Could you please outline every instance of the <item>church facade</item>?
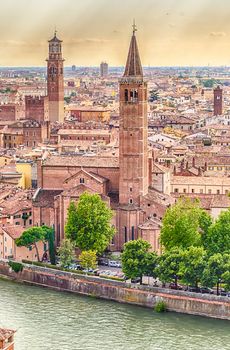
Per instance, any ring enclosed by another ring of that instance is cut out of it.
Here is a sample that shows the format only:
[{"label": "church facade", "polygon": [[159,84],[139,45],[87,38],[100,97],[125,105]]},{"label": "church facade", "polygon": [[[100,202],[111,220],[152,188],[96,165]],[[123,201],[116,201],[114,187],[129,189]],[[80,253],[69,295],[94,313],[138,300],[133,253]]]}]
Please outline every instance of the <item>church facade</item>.
[{"label": "church facade", "polygon": [[154,164],[152,156],[148,149],[147,136],[148,131],[147,108],[147,83],[144,78],[136,39],[135,26],[132,35],[124,75],[119,81],[120,91],[120,116],[119,139],[119,158],[115,156],[105,157],[89,157],[68,155],[58,156],[52,156],[38,165],[38,188],[33,199],[33,219],[34,225],[53,225],[55,228],[57,245],[64,237],[64,227],[67,215],[67,210],[71,200],[78,200],[79,196],[86,191],[90,193],[98,193],[101,197],[114,211],[113,224],[116,229],[116,234],[109,248],[114,251],[120,251],[126,241],[142,238],[150,242],[153,250],[160,252],[159,233],[160,235],[161,220],[167,207],[174,202],[165,189],[170,187],[162,182],[169,178],[166,174],[169,170]]}]

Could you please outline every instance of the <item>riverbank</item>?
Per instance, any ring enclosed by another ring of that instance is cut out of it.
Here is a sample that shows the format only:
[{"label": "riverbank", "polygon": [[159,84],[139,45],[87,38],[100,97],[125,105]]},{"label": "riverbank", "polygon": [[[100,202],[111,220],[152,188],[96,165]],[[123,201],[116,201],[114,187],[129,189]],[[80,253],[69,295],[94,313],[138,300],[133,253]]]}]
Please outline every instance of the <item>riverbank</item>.
[{"label": "riverbank", "polygon": [[228,297],[223,297],[212,295],[205,295],[180,291],[168,290],[160,288],[130,284],[124,282],[105,279],[99,277],[80,275],[73,273],[67,272],[31,265],[23,264],[23,270],[17,273],[10,268],[7,262],[0,261],[0,274],[15,281],[50,288],[61,291],[65,291],[103,299],[109,300],[151,308],[155,306],[157,302],[162,301],[166,304],[167,310],[186,314],[197,315],[221,319],[230,320],[230,301]]}]

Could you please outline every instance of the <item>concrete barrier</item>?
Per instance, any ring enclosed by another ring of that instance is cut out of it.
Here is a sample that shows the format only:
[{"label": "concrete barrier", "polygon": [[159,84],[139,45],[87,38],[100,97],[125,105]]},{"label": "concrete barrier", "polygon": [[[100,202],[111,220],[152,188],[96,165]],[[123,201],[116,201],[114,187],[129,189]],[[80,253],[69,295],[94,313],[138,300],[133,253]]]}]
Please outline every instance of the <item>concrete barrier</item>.
[{"label": "concrete barrier", "polygon": [[66,272],[38,266],[25,264],[22,272],[16,273],[10,268],[7,262],[0,261],[0,274],[8,277],[19,282],[23,282],[51,288],[58,290],[71,292],[119,302],[132,304],[152,308],[159,301],[164,301],[169,311],[210,317],[230,320],[230,298],[226,297],[221,297],[214,295],[192,293],[181,291],[169,290],[155,287],[143,286],[117,281],[91,276],[87,276],[74,273]]}]

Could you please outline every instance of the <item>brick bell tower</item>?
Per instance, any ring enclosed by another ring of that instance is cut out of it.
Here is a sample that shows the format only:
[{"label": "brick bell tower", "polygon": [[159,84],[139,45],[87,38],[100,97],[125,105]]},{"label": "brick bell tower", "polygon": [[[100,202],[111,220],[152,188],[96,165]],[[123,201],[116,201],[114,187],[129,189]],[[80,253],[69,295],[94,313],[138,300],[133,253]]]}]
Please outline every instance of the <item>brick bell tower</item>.
[{"label": "brick bell tower", "polygon": [[56,35],[56,30],[54,36],[49,42],[49,57],[47,60],[47,87],[49,103],[49,120],[52,122],[56,121],[63,122],[64,120],[64,89],[63,68],[63,64],[64,60],[62,57],[62,41],[58,39]]},{"label": "brick bell tower", "polygon": [[120,120],[119,143],[119,165],[120,169],[119,188],[119,201],[120,205],[126,205],[140,207],[140,198],[148,193],[148,161],[147,138],[148,127],[147,116],[147,84],[143,77],[143,73],[135,34],[136,28],[135,23],[133,25],[133,32],[131,40],[124,74],[120,81]]},{"label": "brick bell tower", "polygon": [[222,115],[223,109],[223,98],[222,94],[223,90],[219,87],[221,86],[217,86],[214,90],[214,116],[221,115]]}]

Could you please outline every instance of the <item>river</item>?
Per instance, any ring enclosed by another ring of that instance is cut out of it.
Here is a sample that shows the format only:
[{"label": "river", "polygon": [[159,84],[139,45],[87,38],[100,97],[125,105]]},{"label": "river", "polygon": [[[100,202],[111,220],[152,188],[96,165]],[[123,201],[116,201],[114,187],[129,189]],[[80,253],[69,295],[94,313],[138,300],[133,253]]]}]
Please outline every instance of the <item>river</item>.
[{"label": "river", "polygon": [[230,349],[230,321],[225,321],[171,313],[157,314],[153,310],[90,298],[68,293],[52,291],[47,289],[19,284],[13,282],[0,280],[0,327],[12,328],[17,330],[15,338],[15,350],[110,350],[118,350],[122,349],[131,350],[175,350],[180,349],[193,350],[225,350]]}]

